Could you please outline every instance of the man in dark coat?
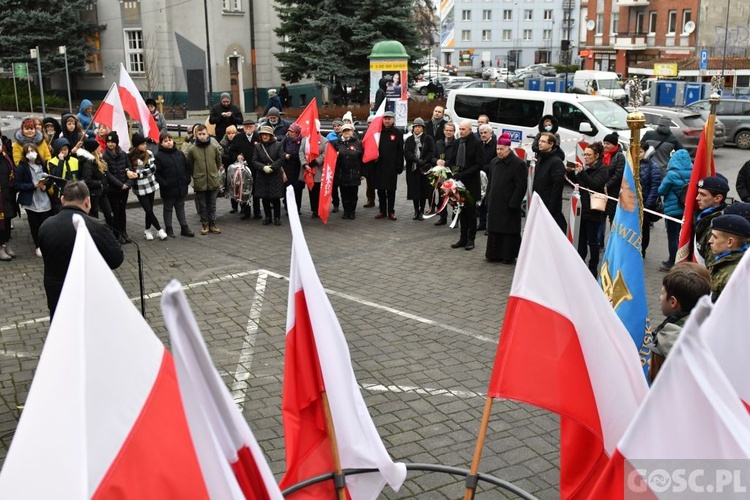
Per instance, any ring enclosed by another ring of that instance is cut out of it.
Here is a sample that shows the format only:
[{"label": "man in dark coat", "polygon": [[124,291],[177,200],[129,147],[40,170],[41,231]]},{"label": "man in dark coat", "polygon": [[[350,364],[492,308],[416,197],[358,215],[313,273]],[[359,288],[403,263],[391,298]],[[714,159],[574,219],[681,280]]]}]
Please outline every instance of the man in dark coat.
[{"label": "man in dark coat", "polygon": [[447,122],[444,117],[444,108],[441,106],[436,106],[433,111],[432,119],[425,124],[425,133],[434,139],[435,143],[444,138],[443,128]]},{"label": "man in dark coat", "polygon": [[[478,126],[478,132],[481,142],[482,140],[483,158],[483,169],[486,170],[489,165],[497,156],[496,147],[497,149],[497,138],[491,125],[484,123]],[[487,207],[486,203],[482,203],[478,208],[479,224],[477,230],[484,231],[487,229]]]},{"label": "man in dark coat", "polygon": [[435,151],[435,143],[432,137],[425,133],[425,122],[420,118],[416,118],[413,123],[412,130],[412,135],[405,140],[404,156],[406,161],[407,198],[413,201],[415,211],[413,220],[423,220],[425,204],[431,193],[431,187],[426,175],[427,171],[434,165],[432,161]]},{"label": "man in dark coat", "polygon": [[403,148],[404,144],[403,133],[394,125],[395,119],[395,114],[389,111],[384,113],[379,145],[379,156],[372,166],[371,178],[378,195],[379,211],[374,218],[381,219],[387,217],[392,220],[396,221],[395,208],[395,197],[398,175],[403,172],[404,164]]},{"label": "man in dark coat", "polygon": [[[454,165],[459,141],[456,137],[456,125],[451,122],[447,122],[443,128],[444,138],[436,142],[436,153],[432,164],[444,167],[451,171]],[[435,224],[436,226],[447,225],[447,207],[439,215],[439,219]]]},{"label": "man in dark coat", "polygon": [[485,167],[488,178],[486,201],[491,203],[488,207],[488,237],[485,257],[489,261],[500,261],[505,264],[513,264],[518,255],[521,241],[521,222],[522,214],[521,207],[527,188],[528,176],[525,162],[514,153],[511,148],[511,140],[508,133],[503,133],[497,141],[495,158]]},{"label": "man in dark coat", "polygon": [[736,181],[736,190],[740,199],[744,202],[750,202],[750,160],[743,164],[737,176]]},{"label": "man in dark coat", "polygon": [[222,93],[220,102],[212,107],[209,118],[209,123],[215,125],[215,137],[220,141],[224,137],[226,129],[229,125],[241,126],[243,122],[243,118],[241,110],[236,106],[231,103],[231,98],[228,92]]},{"label": "man in dark coat", "polygon": [[558,145],[554,134],[547,132],[540,134],[539,143],[539,152],[537,156],[533,181],[533,191],[538,194],[555,220],[565,233],[567,229],[567,224],[562,212],[562,196],[565,174],[565,166],[560,156],[564,157]]},{"label": "man in dark coat", "polygon": [[459,215],[459,220],[461,227],[460,239],[450,246],[453,248],[464,248],[471,251],[475,246],[475,240],[477,223],[476,218],[476,202],[481,196],[481,184],[480,175],[483,165],[483,154],[482,143],[472,132],[472,125],[470,120],[464,120],[459,125],[459,133],[460,137],[456,157],[455,173],[453,178],[457,181],[461,181],[469,192],[471,199],[467,199]]},{"label": "man in dark coat", "polygon": [[72,222],[73,215],[78,214],[82,216],[97,248],[108,265],[112,270],[118,268],[124,260],[123,252],[119,242],[114,236],[109,226],[100,223],[87,215],[91,206],[89,191],[85,183],[80,181],[66,183],[63,193],[62,200],[63,207],[60,213],[46,220],[39,229],[39,245],[44,261],[44,284],[51,318],[53,318],[68,269],[76,238],[76,230]]},{"label": "man in dark coat", "polygon": [[[237,161],[245,161],[251,170],[254,179],[257,179],[258,173],[255,169],[252,160],[255,147],[260,140],[256,132],[256,122],[253,118],[248,118],[243,121],[242,130],[235,138],[233,142],[236,146],[239,153],[237,157]],[[252,211],[255,215],[254,219],[262,219],[260,198],[255,196],[255,184],[253,182]],[[244,220],[251,218],[250,202],[241,206],[241,219]]]}]

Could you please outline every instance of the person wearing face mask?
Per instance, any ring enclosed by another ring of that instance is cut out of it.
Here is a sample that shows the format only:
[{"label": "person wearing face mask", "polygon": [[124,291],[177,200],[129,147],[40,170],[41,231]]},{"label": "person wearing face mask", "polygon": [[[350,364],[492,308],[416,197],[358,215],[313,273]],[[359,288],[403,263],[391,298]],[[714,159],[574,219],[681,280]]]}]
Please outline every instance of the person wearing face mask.
[{"label": "person wearing face mask", "polygon": [[23,148],[26,144],[32,144],[36,146],[38,154],[42,161],[46,162],[51,159],[51,154],[47,144],[44,140],[43,134],[37,130],[33,118],[26,118],[21,122],[21,126],[14,136],[14,141],[12,146],[14,163],[18,165],[24,157]]},{"label": "person wearing face mask", "polygon": [[48,218],[53,215],[52,204],[48,191],[49,185],[44,179],[49,173],[39,153],[36,145],[28,143],[23,146],[22,152],[23,156],[17,167],[15,177],[15,187],[18,192],[18,204],[25,209],[30,230],[36,249],[36,257],[41,257],[38,234],[42,223]]},{"label": "person wearing face mask", "polygon": [[560,137],[558,131],[559,128],[557,119],[552,115],[545,115],[539,120],[538,128],[539,134],[537,134],[532,143],[532,151],[535,153],[539,153],[539,139],[542,133],[551,133],[555,135],[558,146],[560,143]]},{"label": "person wearing face mask", "polygon": [[424,209],[431,192],[431,187],[425,173],[433,166],[432,159],[435,152],[435,144],[433,138],[424,133],[426,124],[422,118],[416,118],[413,123],[411,136],[406,139],[404,145],[404,156],[406,163],[407,199],[413,200],[414,210],[413,220],[423,220]]},{"label": "person wearing face mask", "polygon": [[282,141],[291,123],[281,118],[279,108],[271,107],[267,112],[264,119],[261,122],[260,126],[270,126],[273,130],[274,135],[278,141]]}]

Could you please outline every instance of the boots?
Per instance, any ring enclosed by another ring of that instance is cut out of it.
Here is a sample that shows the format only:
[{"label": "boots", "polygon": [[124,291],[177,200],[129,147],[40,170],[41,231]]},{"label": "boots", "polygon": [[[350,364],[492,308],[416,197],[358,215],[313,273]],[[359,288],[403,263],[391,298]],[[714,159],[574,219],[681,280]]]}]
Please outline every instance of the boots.
[{"label": "boots", "polygon": [[193,231],[186,225],[181,227],[181,236],[188,237],[193,237],[195,236]]},{"label": "boots", "polygon": [[281,222],[280,218],[276,217],[274,219],[274,225],[279,226],[281,226]]},{"label": "boots", "polygon": [[174,238],[176,237],[172,227],[167,227],[165,228],[167,237]]},{"label": "boots", "polygon": [[207,235],[209,231],[209,226],[207,222],[201,222],[202,227],[201,228],[201,235]]},{"label": "boots", "polygon": [[11,257],[11,258],[15,258],[16,256],[15,252],[11,249],[10,244],[6,242],[5,246],[4,244],[4,249],[5,253]]},{"label": "boots", "polygon": [[269,225],[273,222],[272,221],[271,217],[267,217],[263,220],[262,225]]},{"label": "boots", "polygon": [[213,234],[220,234],[221,232],[221,230],[216,226],[215,222],[210,222],[209,225],[209,232]]},{"label": "boots", "polygon": [[0,261],[8,261],[12,260],[12,257],[6,252],[5,247],[3,244],[1,247],[0,245]]}]

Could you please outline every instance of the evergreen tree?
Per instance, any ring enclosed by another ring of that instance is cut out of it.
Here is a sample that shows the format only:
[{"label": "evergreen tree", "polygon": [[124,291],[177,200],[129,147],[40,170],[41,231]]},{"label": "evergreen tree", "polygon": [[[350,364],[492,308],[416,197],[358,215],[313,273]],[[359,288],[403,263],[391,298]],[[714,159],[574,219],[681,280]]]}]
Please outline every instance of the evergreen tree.
[{"label": "evergreen tree", "polygon": [[4,48],[0,54],[0,62],[6,67],[15,62],[28,62],[35,65],[36,61],[30,59],[30,49],[40,46],[42,73],[46,75],[65,70],[63,55],[59,54],[58,46],[66,46],[69,69],[71,74],[79,74],[84,72],[88,56],[93,52],[94,46],[87,41],[95,36],[99,27],[94,24],[81,21],[79,13],[92,3],[90,0],[0,0],[0,47]]}]

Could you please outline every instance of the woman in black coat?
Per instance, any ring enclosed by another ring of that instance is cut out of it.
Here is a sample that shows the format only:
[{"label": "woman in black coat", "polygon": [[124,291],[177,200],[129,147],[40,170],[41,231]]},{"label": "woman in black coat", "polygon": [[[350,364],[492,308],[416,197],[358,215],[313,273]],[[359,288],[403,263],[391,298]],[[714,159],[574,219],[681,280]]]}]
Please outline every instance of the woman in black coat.
[{"label": "woman in black coat", "polygon": [[498,138],[497,145],[497,156],[485,168],[488,178],[487,196],[488,210],[488,237],[485,257],[489,261],[500,261],[505,264],[513,264],[520,250],[521,234],[522,203],[527,190],[528,174],[525,162],[518,157],[511,149],[511,140],[509,134],[505,133]]},{"label": "woman in black coat", "polygon": [[90,217],[99,218],[100,208],[108,226],[113,227],[113,215],[108,196],[109,190],[109,176],[106,162],[103,160],[99,152],[99,143],[94,139],[84,139],[82,147],[78,149],[77,153],[79,164],[79,170],[90,192],[91,206],[89,213]]},{"label": "woman in black coat", "polygon": [[431,192],[431,187],[426,176],[427,171],[433,166],[432,160],[435,153],[435,144],[433,138],[424,133],[425,127],[422,118],[416,118],[412,127],[412,135],[405,140],[404,151],[404,156],[406,163],[407,199],[413,200],[414,214],[413,220],[423,220],[424,209]]},{"label": "woman in black coat", "polygon": [[361,182],[363,148],[362,144],[355,133],[353,125],[348,123],[342,126],[341,136],[335,144],[335,147],[338,153],[336,166],[335,177],[341,193],[341,198],[344,211],[342,218],[347,219],[354,220],[358,197],[357,195],[359,186]]},{"label": "woman in black coat", "polygon": [[172,135],[163,132],[160,136],[160,143],[159,148],[154,158],[156,168],[155,176],[159,185],[161,197],[163,201],[163,218],[166,232],[168,237],[175,238],[172,223],[172,211],[174,207],[178,221],[181,227],[181,236],[193,237],[194,233],[189,227],[186,220],[184,207],[192,174],[192,168],[183,153],[175,147]]},{"label": "woman in black coat", "polygon": [[[289,126],[287,134],[281,141],[281,152],[283,160],[284,188],[292,184],[295,194],[295,199],[297,203],[298,210],[301,210],[302,195],[304,183],[299,181],[301,166],[300,157],[299,153],[302,139],[301,134],[301,128],[298,124],[294,123]],[[288,207],[286,207],[286,199],[284,196],[284,203],[288,214]]]},{"label": "woman in black coat", "polygon": [[117,132],[111,130],[106,137],[107,148],[103,154],[103,159],[107,164],[109,187],[109,201],[113,215],[113,225],[114,233],[122,245],[131,242],[127,233],[126,222],[127,199],[133,182],[126,177],[130,163],[126,152],[119,147],[119,138]]},{"label": "woman in black coat", "polygon": [[[587,248],[590,254],[589,269],[596,278],[598,273],[600,243],[598,237],[605,218],[605,212],[591,209],[590,192],[581,189],[580,193],[582,209],[578,243],[578,251],[585,263]],[[586,166],[579,164],[574,168],[568,168],[569,176],[580,186],[599,193],[604,193],[607,182],[609,178],[609,173],[606,167],[602,165],[601,160],[604,150],[602,143],[598,142],[588,145],[583,153]]]},{"label": "woman in black coat", "polygon": [[280,201],[284,193],[284,185],[282,175],[282,168],[283,160],[280,142],[276,140],[271,126],[261,126],[259,134],[261,142],[256,145],[253,158],[253,164],[258,173],[255,182],[255,195],[262,199],[264,218],[263,225],[269,225],[271,221],[271,210],[273,207],[273,224],[281,226],[280,211]]}]

